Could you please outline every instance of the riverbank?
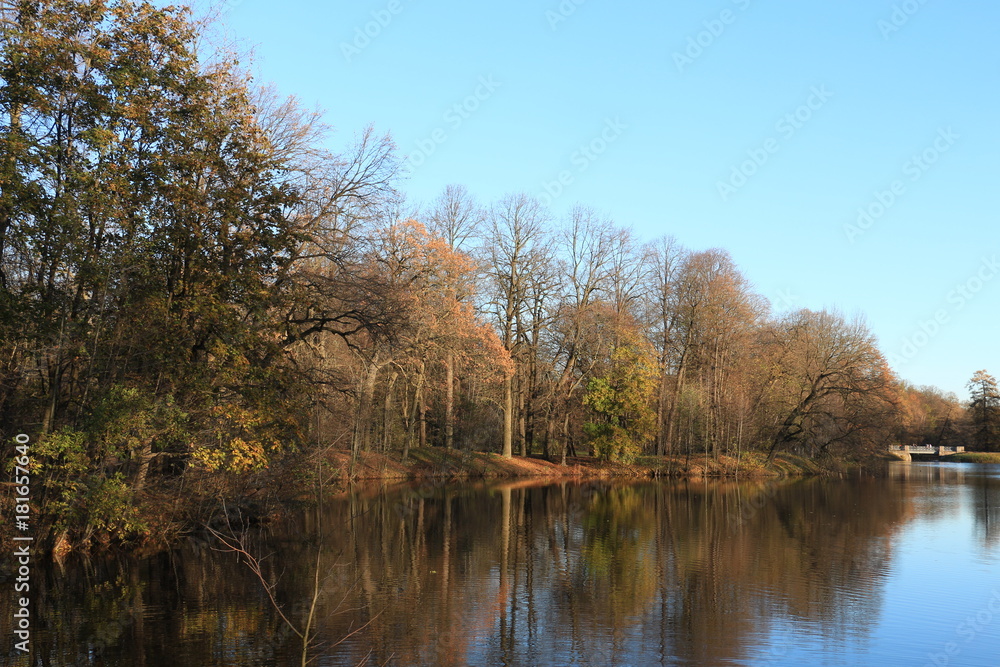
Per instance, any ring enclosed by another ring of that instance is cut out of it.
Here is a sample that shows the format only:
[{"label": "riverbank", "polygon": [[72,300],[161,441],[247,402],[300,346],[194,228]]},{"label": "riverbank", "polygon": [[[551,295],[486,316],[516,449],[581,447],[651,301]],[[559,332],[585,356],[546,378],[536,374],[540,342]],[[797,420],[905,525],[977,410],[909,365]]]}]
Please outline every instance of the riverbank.
[{"label": "riverbank", "polygon": [[987,463],[1000,464],[1000,453],[992,452],[964,452],[951,455],[941,459],[946,462],[963,463]]},{"label": "riverbank", "polygon": [[697,477],[773,477],[822,474],[832,472],[840,472],[808,459],[788,454],[778,456],[769,464],[761,454],[746,454],[740,457],[699,455],[658,457],[644,456],[629,464],[604,461],[591,457],[567,457],[565,466],[538,456],[505,458],[494,453],[424,448],[411,451],[405,460],[398,454],[362,453],[353,461],[349,452],[330,452],[324,459],[325,481],[342,483],[357,480],[416,480],[430,478],[469,479],[536,478],[674,478]]},{"label": "riverbank", "polygon": [[[383,487],[400,483],[428,481],[469,483],[514,480],[543,484],[549,481],[612,479],[626,480],[704,478],[731,479],[761,479],[843,473],[848,467],[831,462],[825,465],[791,454],[778,455],[770,464],[762,453],[712,457],[701,455],[663,457],[645,456],[630,464],[602,461],[592,457],[568,457],[565,466],[538,456],[505,458],[497,454],[427,447],[411,451],[404,460],[400,453],[384,454],[369,452],[353,457],[350,452],[332,451],[250,474],[224,477],[193,473],[151,486],[134,495],[120,519],[131,524],[127,530],[116,524],[82,530],[69,524],[61,528],[43,518],[37,523],[36,545],[43,551],[61,555],[71,551],[113,547],[147,555],[168,548],[190,535],[200,533],[206,524],[229,530],[277,520],[302,503],[314,503],[320,487],[323,494],[355,493],[360,486]],[[11,530],[0,531],[0,543],[11,546]],[[0,508],[12,514],[11,498],[0,499]]]}]

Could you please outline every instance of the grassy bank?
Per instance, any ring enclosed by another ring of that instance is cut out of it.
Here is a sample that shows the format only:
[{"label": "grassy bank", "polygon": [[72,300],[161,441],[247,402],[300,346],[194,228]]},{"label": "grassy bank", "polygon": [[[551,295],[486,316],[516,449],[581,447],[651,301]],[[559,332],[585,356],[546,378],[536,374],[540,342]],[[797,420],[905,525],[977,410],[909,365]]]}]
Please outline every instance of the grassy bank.
[{"label": "grassy bank", "polygon": [[[704,455],[664,457],[645,456],[630,464],[608,462],[589,457],[569,457],[565,465],[538,457],[505,457],[492,453],[426,448],[412,450],[406,460],[399,454],[362,453],[354,460],[349,452],[327,451],[321,458],[303,459],[291,466],[280,465],[253,474],[222,477],[195,473],[150,487],[134,495],[125,511],[133,527],[115,532],[116,525],[83,533],[70,522],[63,526],[41,517],[34,534],[39,550],[59,554],[112,547],[143,554],[155,553],[208,526],[244,529],[253,524],[273,520],[303,503],[315,502],[318,488],[325,494],[356,493],[360,488],[383,489],[402,483],[434,480],[443,482],[478,483],[502,480],[516,480],[539,485],[551,480],[723,478],[736,479],[813,475],[839,471],[795,455],[781,455],[769,464],[762,454],[710,457]],[[0,509],[11,515],[13,496],[0,497]],[[12,530],[0,530],[0,544],[11,547]]]},{"label": "grassy bank", "polygon": [[726,477],[777,476],[822,474],[831,471],[813,461],[793,455],[781,455],[769,464],[761,454],[749,454],[738,458],[730,456],[710,457],[703,455],[662,457],[644,456],[630,464],[603,461],[590,457],[568,457],[565,466],[539,457],[521,457],[503,458],[499,454],[425,448],[411,451],[405,460],[398,454],[387,455],[372,453],[362,454],[354,462],[346,451],[329,453],[324,463],[327,481],[343,482],[368,479],[400,480],[434,478],[469,479],[516,478],[588,478]]},{"label": "grassy bank", "polygon": [[1000,464],[1000,453],[988,452],[965,452],[948,456],[941,460],[946,462],[969,463],[996,463]]}]

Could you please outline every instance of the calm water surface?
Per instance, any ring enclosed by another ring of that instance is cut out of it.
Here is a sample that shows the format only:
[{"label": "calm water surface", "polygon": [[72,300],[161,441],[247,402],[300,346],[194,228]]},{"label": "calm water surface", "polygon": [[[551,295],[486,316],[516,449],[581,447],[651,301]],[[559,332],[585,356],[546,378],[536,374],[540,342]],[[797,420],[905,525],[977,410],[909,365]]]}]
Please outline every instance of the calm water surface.
[{"label": "calm water surface", "polygon": [[[1000,665],[1000,466],[916,463],[893,465],[889,478],[771,482],[594,483],[420,486],[355,493],[300,512],[248,539],[248,546],[263,559],[265,577],[275,582],[274,596],[292,622],[304,624],[319,571],[314,665],[984,665]],[[10,665],[297,665],[302,645],[276,614],[256,577],[232,555],[200,542],[147,560],[73,561],[35,573],[34,661],[15,660],[8,640],[0,659]],[[11,601],[0,596],[0,633],[10,639]]]}]

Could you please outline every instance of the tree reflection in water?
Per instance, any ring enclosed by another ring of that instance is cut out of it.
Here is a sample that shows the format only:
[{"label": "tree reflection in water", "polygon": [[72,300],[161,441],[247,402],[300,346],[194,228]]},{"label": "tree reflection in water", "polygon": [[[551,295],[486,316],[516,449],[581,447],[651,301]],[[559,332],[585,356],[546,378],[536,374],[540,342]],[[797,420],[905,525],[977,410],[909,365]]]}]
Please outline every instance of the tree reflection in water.
[{"label": "tree reflection in water", "polygon": [[[312,592],[318,529],[322,526],[321,591],[317,616],[320,664],[355,665],[370,653],[369,664],[427,665],[564,664],[721,664],[760,661],[761,639],[793,629],[820,637],[831,648],[865,641],[869,621],[879,615],[892,535],[921,507],[914,499],[929,480],[911,484],[896,471],[896,479],[806,480],[779,482],[573,483],[430,486],[354,492],[325,502],[322,511],[307,509],[254,538],[269,581],[277,581],[276,598],[291,616],[305,614]],[[253,576],[230,556],[196,543],[176,552],[141,561],[77,563],[45,573],[38,598],[36,646],[50,664],[168,664],[283,665],[295,659],[297,640],[283,629]],[[985,540],[996,541],[1000,480],[984,477],[969,486]],[[337,644],[366,622],[368,626]]]}]

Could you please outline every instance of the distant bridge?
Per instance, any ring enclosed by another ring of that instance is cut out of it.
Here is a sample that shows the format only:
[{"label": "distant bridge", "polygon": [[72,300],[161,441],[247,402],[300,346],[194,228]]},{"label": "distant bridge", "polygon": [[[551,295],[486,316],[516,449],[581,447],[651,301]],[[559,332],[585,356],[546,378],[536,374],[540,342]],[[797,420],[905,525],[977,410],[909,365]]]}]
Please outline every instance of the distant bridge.
[{"label": "distant bridge", "polygon": [[951,447],[937,446],[926,444],[924,445],[894,445],[889,447],[890,452],[905,461],[911,461],[914,454],[936,456],[939,458],[955,454],[964,452],[965,448],[962,446]]}]

